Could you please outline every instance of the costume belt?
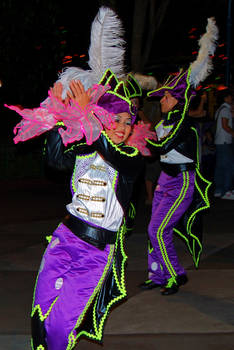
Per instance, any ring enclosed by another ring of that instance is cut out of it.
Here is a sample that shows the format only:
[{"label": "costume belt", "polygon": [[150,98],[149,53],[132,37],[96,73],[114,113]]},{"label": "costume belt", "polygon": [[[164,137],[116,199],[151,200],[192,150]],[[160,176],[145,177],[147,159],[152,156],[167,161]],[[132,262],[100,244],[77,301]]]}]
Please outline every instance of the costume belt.
[{"label": "costume belt", "polygon": [[71,230],[73,234],[74,234],[81,239],[94,246],[102,250],[105,248],[106,244],[114,244],[116,240],[117,236],[117,232],[110,231],[104,228],[98,227],[93,226],[79,219],[72,215],[67,215],[63,221],[63,224]]},{"label": "costume belt", "polygon": [[181,172],[191,170],[195,170],[196,166],[196,165],[194,162],[190,163],[186,163],[180,164],[170,163],[160,162],[161,169],[168,175],[174,177],[175,177]]}]

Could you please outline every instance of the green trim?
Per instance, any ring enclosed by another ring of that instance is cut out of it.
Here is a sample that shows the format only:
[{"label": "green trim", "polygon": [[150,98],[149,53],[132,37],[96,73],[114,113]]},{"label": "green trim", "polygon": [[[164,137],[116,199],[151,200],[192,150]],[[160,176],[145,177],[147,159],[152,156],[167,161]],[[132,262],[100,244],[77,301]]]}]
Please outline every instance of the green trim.
[{"label": "green trim", "polygon": [[[123,224],[118,232],[118,237],[115,246],[115,252],[112,265],[115,281],[121,294],[115,298],[111,300],[107,306],[106,311],[102,317],[98,328],[96,317],[95,314],[98,298],[96,300],[93,309],[93,323],[95,330],[95,334],[92,334],[86,331],[80,331],[75,338],[72,332],[72,339],[69,339],[69,343],[66,350],[70,350],[74,347],[76,342],[80,336],[84,335],[90,339],[100,341],[103,335],[103,330],[105,321],[109,313],[110,309],[115,303],[119,301],[127,295],[126,291],[125,282],[125,264],[127,259],[127,255],[125,253],[123,243],[123,238],[126,232],[126,225],[125,220]],[[115,254],[119,247],[122,257],[120,278],[119,279],[115,264],[116,260]],[[93,297],[98,297],[98,292],[97,294]]]},{"label": "green trim", "polygon": [[69,148],[64,151],[64,153],[66,153],[72,151],[76,148],[80,146],[87,145],[87,143],[85,142],[79,144],[78,145],[76,144],[73,145]]},{"label": "green trim", "polygon": [[[137,97],[141,97],[142,95],[142,89],[139,83],[132,74],[128,74],[126,83],[130,85],[134,92],[132,95],[130,91],[129,92],[129,97],[132,98]],[[138,92],[136,88],[136,86],[139,90]],[[129,90],[127,86],[126,88]],[[133,83],[134,81],[134,85]],[[128,79],[129,78],[131,79]]]},{"label": "green trim", "polygon": [[63,121],[59,121],[54,125],[59,126],[64,126],[64,122]]},{"label": "green trim", "polygon": [[149,284],[153,281],[151,279],[149,279],[143,282],[146,284]]},{"label": "green trim", "polygon": [[118,147],[118,145],[114,144],[113,141],[112,141],[104,130],[102,130],[101,133],[105,136],[107,140],[115,150],[119,152],[119,153],[129,157],[133,157],[138,155],[139,153],[138,149],[137,148],[132,146],[128,146],[128,148],[132,149],[134,151],[130,154],[126,152],[125,152]]},{"label": "green trim", "polygon": [[[37,346],[36,350],[46,350],[43,345],[38,345],[40,346]],[[31,349],[34,350],[33,341],[33,339],[31,338],[30,342],[31,346]]]},{"label": "green trim", "polygon": [[47,236],[46,235],[46,239],[48,243],[50,243],[52,239],[53,236],[51,235]]},{"label": "green trim", "polygon": [[178,110],[173,110],[175,111],[170,111],[168,114],[167,119],[170,120],[171,119],[171,115],[175,113],[178,113],[180,111]]},{"label": "green trim", "polygon": [[[75,329],[79,327],[83,320],[88,309],[97,295],[101,288],[103,282],[111,265],[113,259],[114,251],[114,246],[110,244],[110,251],[109,251],[107,263],[105,267],[102,275],[97,285],[89,299],[83,311],[79,317],[74,328],[73,328],[68,337],[68,345],[66,349],[67,350],[71,350],[75,345],[76,340],[83,334],[87,335],[88,336],[86,331],[82,331],[78,333],[76,337],[74,335]],[[95,335],[90,334],[90,338],[91,338],[95,339]]]},{"label": "green trim", "polygon": [[154,249],[151,244],[150,240],[148,238],[148,251],[150,255],[152,253]]},{"label": "green trim", "polygon": [[[210,204],[208,196],[208,191],[211,185],[211,182],[205,179],[201,174],[199,170],[200,169],[196,169],[195,184],[195,186],[197,190],[201,196],[204,202],[204,205],[199,208],[192,213],[187,222],[186,229],[188,236],[187,237],[182,234],[178,229],[174,229],[175,232],[182,238],[183,238],[187,245],[190,253],[191,253],[194,263],[195,267],[197,268],[199,264],[200,256],[202,252],[202,245],[200,241],[197,236],[193,233],[192,232],[192,226],[195,219],[197,213],[210,207]],[[205,192],[203,193],[197,181],[197,177],[198,177],[203,181],[207,184],[206,185]],[[195,248],[195,240],[200,248],[200,249],[196,255]],[[188,237],[193,238],[192,247],[191,247]]]},{"label": "green trim", "polygon": [[[178,84],[180,80],[187,72],[187,71],[183,71],[185,72],[181,75],[180,75],[182,71],[181,69],[179,73],[179,74],[175,76],[172,80],[168,80],[170,79],[170,75],[164,85],[159,88],[154,90],[147,93],[148,98],[149,97],[154,93],[158,91],[165,90],[165,89],[168,90],[173,90]],[[174,78],[176,80],[174,85],[170,86],[166,85],[167,84],[173,82]],[[191,68],[188,69],[188,75],[190,75]],[[176,78],[180,77],[179,78],[179,79]],[[190,86],[190,83],[189,84]]]},{"label": "green trim", "polygon": [[39,317],[41,322],[43,322],[49,315],[53,307],[57,300],[58,300],[59,296],[57,296],[50,306],[47,312],[43,315],[41,308],[41,307],[38,303],[33,309],[31,315],[32,318],[33,316],[38,309],[38,311]]},{"label": "green trim", "polygon": [[197,148],[196,153],[196,159],[197,157],[196,161],[196,165],[198,169],[200,169],[200,165],[199,154],[199,138],[196,128],[192,127],[191,126],[191,131],[192,129],[195,133],[196,137],[196,144],[197,146],[196,150]]},{"label": "green trim", "polygon": [[132,202],[130,202],[129,211],[128,212],[128,216],[132,219],[134,219],[136,216],[136,211],[135,207]]},{"label": "green trim", "polygon": [[161,120],[156,124],[155,129],[155,130],[163,123],[163,119]]},{"label": "green trim", "polygon": [[112,184],[112,188],[115,193],[115,188],[116,182],[118,178],[118,172],[116,169],[115,172],[114,178]]},{"label": "green trim", "polygon": [[183,175],[183,185],[181,191],[179,195],[172,206],[171,207],[164,218],[157,232],[157,239],[162,257],[166,266],[168,270],[168,271],[176,283],[176,281],[175,277],[177,276],[176,272],[173,267],[168,256],[165,244],[163,238],[163,233],[166,226],[170,220],[172,216],[179,206],[183,200],[185,196],[189,186],[189,174],[187,171],[182,173]]}]

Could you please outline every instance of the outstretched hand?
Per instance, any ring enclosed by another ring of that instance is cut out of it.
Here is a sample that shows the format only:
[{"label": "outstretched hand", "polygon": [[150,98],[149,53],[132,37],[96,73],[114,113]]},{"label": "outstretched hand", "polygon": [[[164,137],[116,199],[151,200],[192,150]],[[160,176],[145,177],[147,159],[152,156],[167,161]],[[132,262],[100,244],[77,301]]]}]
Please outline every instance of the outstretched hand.
[{"label": "outstretched hand", "polygon": [[86,91],[85,90],[83,84],[78,80],[79,81],[72,80],[69,85],[71,92],[69,91],[68,90],[67,95],[72,101],[77,103],[80,106],[83,110],[90,101],[90,90]]},{"label": "outstretched hand", "polygon": [[62,103],[63,103],[67,106],[68,103],[70,98],[67,96],[64,101],[62,98],[63,87],[62,83],[58,83],[60,82],[53,84],[53,88],[50,88],[50,91],[52,95],[56,98]]}]

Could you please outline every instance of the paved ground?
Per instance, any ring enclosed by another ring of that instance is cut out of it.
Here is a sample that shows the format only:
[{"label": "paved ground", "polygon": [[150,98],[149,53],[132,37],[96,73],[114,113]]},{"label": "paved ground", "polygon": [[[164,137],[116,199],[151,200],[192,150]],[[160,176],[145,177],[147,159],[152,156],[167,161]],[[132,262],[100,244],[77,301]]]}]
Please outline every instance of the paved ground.
[{"label": "paved ground", "polygon": [[[234,201],[212,199],[212,208],[204,217],[204,250],[199,270],[195,270],[191,259],[182,242],[176,239],[176,245],[180,259],[188,271],[189,283],[180,289],[179,293],[169,297],[162,297],[158,290],[141,292],[137,286],[146,276],[147,259],[146,254],[146,229],[150,214],[150,208],[144,206],[143,191],[140,197],[135,232],[126,242],[126,248],[128,256],[127,281],[129,296],[128,300],[112,311],[105,329],[104,346],[81,339],[78,348],[89,350],[122,350],[151,349],[162,350],[166,349],[215,350],[234,350],[234,231],[233,227]],[[51,233],[64,213],[64,204],[68,199],[67,189],[62,185],[54,185],[47,181],[19,181],[15,183],[1,183],[1,196],[2,204],[0,222],[1,243],[0,250],[0,350],[29,350],[30,326],[30,313],[33,285],[44,247],[42,238]]]}]

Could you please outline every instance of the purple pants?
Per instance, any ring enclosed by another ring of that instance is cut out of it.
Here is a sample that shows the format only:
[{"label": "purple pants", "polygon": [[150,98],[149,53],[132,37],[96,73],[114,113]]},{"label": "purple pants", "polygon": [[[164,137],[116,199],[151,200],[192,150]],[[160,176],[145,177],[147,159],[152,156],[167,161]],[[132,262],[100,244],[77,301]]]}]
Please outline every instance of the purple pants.
[{"label": "purple pants", "polygon": [[[38,349],[59,350],[72,349],[75,344],[77,335],[75,328],[79,328],[81,324],[86,312],[100,289],[111,266],[114,252],[114,246],[107,245],[103,251],[77,238],[65,225],[61,224],[53,234],[52,239],[43,257],[36,284],[34,295],[32,314],[32,318],[37,316],[45,329],[45,333],[46,347],[34,343],[34,350]],[[35,333],[38,333],[38,328]]]},{"label": "purple pants", "polygon": [[173,229],[176,225],[181,217],[192,202],[194,189],[194,171],[187,171],[178,174],[176,177],[172,177],[162,172],[161,172],[155,192],[152,207],[152,214],[148,229],[149,239],[151,243],[148,254],[148,264],[149,278],[155,282],[155,283],[165,285],[169,279],[185,273],[184,268],[179,263],[173,242]]}]

